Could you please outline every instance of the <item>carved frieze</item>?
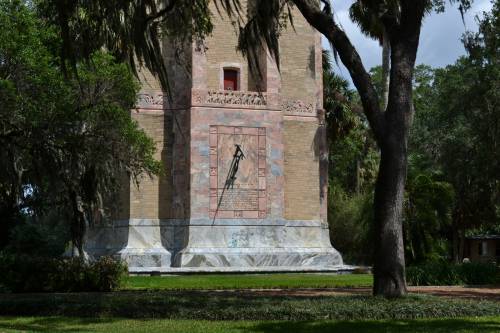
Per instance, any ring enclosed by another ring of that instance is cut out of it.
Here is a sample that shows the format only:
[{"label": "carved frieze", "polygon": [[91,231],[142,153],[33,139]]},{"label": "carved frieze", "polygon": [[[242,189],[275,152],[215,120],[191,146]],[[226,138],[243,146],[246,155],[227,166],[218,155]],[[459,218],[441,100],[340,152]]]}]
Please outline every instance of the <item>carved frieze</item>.
[{"label": "carved frieze", "polygon": [[281,104],[281,108],[285,115],[308,116],[316,116],[314,109],[315,109],[313,103],[306,102],[301,100],[292,100],[284,99]]},{"label": "carved frieze", "polygon": [[165,94],[161,93],[155,93],[157,94],[149,93],[139,93],[137,96],[136,108],[150,108],[159,109],[163,108],[165,102],[167,98]]},{"label": "carved frieze", "polygon": [[226,106],[236,106],[259,107],[264,107],[268,105],[266,93],[240,91],[218,90],[210,90],[204,91],[198,90],[192,92],[192,100],[194,104],[204,104]]}]

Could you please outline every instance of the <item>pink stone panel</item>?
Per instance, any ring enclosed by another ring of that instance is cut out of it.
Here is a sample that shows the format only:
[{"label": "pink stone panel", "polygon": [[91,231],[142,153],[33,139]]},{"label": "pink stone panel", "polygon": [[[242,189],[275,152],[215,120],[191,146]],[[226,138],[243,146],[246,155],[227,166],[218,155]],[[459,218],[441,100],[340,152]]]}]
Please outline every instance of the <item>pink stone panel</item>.
[{"label": "pink stone panel", "polygon": [[190,147],[191,175],[190,189],[191,195],[191,218],[214,218],[217,208],[214,209],[213,199],[218,199],[217,189],[220,185],[219,179],[222,175],[217,170],[217,177],[211,168],[217,167],[213,164],[219,159],[214,136],[217,136],[217,143],[220,139],[219,135],[256,136],[255,143],[257,150],[255,154],[257,163],[254,171],[257,177],[256,197],[250,200],[256,200],[256,209],[217,211],[216,219],[235,219],[236,211],[241,211],[241,218],[253,219],[282,218],[284,210],[284,170],[282,133],[283,129],[283,116],[281,112],[272,110],[252,109],[241,109],[230,107],[200,107],[191,108],[191,143]]}]

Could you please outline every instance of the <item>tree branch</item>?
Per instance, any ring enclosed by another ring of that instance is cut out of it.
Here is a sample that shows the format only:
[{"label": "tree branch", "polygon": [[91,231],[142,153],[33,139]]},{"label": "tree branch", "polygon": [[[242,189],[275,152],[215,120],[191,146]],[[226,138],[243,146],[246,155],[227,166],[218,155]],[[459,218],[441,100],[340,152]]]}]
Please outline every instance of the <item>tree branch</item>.
[{"label": "tree branch", "polygon": [[171,0],[166,7],[156,13],[153,14],[146,17],[144,23],[147,24],[152,21],[165,15],[166,15],[174,9],[175,5],[177,2],[177,0]]},{"label": "tree branch", "polygon": [[379,99],[370,77],[363,65],[360,57],[357,51],[350,41],[345,33],[335,22],[332,15],[329,15],[321,10],[315,0],[292,0],[310,25],[324,35],[335,48],[342,62],[348,70],[355,86],[359,92],[365,114],[376,137],[377,141],[381,142],[385,128],[384,115],[379,106]]}]

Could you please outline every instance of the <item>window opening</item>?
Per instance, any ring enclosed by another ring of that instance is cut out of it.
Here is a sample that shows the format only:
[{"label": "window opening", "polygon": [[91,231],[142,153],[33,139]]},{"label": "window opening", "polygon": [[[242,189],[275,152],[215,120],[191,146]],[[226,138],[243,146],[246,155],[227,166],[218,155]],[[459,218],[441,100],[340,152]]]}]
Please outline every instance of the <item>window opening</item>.
[{"label": "window opening", "polygon": [[232,69],[224,69],[224,90],[230,90],[234,91],[239,90],[238,83],[238,70]]}]

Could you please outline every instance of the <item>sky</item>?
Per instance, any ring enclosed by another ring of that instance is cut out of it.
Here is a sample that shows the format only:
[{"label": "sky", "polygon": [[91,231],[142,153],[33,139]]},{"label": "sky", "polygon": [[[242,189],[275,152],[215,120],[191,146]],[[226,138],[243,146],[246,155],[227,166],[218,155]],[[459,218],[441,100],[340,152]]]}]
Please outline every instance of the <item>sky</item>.
[{"label": "sky", "polygon": [[[466,54],[461,39],[462,34],[467,30],[472,31],[477,31],[477,23],[474,17],[484,11],[490,11],[492,7],[490,0],[475,0],[471,9],[465,13],[465,27],[457,7],[448,5],[447,10],[440,14],[432,13],[424,19],[417,58],[417,64],[425,64],[435,67],[443,67],[456,61],[460,56]],[[332,0],[336,21],[343,27],[351,41],[357,49],[363,61],[365,68],[369,69],[373,67],[381,64],[381,55],[382,49],[377,42],[368,38],[362,34],[356,25],[349,20],[348,10],[353,1],[351,0]],[[343,65],[335,66],[336,72],[350,81],[349,74]],[[328,43],[323,38],[323,47],[329,48]]]}]

